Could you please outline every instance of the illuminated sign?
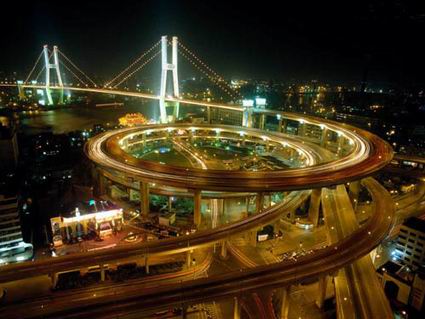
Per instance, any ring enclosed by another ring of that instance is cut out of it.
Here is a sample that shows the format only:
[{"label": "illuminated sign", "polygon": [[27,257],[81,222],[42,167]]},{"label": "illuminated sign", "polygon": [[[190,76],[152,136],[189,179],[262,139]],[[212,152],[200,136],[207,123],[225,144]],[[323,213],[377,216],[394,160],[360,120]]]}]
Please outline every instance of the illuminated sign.
[{"label": "illuminated sign", "polygon": [[69,224],[77,222],[81,222],[83,220],[95,219],[98,222],[105,219],[116,219],[121,218],[123,217],[123,213],[122,209],[115,209],[113,210],[107,211],[103,211],[95,213],[83,215],[78,215],[74,217],[67,218],[63,218],[63,223],[65,224]]},{"label": "illuminated sign", "polygon": [[261,234],[263,235],[258,235],[258,240],[259,242],[264,241],[266,241],[268,238],[268,234]]},{"label": "illuminated sign", "polygon": [[254,100],[250,99],[246,99],[242,100],[242,105],[245,107],[253,107],[254,105]]},{"label": "illuminated sign", "polygon": [[266,100],[265,98],[261,98],[257,97],[255,100],[255,103],[256,107],[264,107],[266,104]]}]

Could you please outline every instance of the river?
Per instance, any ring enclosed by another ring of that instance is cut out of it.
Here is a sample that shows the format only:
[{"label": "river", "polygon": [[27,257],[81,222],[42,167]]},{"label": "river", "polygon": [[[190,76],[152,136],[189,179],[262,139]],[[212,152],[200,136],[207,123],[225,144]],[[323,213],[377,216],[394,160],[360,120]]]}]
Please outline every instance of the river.
[{"label": "river", "polygon": [[[83,106],[55,109],[47,111],[43,111],[36,115],[26,115],[20,114],[19,119],[21,131],[28,135],[51,131],[55,134],[59,134],[77,130],[91,129],[96,124],[107,124],[114,125],[118,124],[118,119],[128,113],[133,113],[140,112],[149,119],[159,119],[159,106],[157,101],[140,101],[138,102],[125,103],[124,106],[112,107],[103,107],[103,108],[92,106],[83,107]],[[184,107],[180,106],[181,115],[194,111],[192,107]]]}]

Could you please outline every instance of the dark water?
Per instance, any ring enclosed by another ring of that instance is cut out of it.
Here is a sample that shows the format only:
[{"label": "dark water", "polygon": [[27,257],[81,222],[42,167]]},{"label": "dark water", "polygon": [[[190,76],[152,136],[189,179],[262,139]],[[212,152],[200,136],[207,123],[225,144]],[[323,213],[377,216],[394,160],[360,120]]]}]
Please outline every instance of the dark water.
[{"label": "dark water", "polygon": [[37,134],[35,133],[50,131],[56,134],[61,133],[92,128],[94,124],[105,124],[109,123],[113,126],[118,124],[118,119],[128,113],[134,113],[139,112],[143,114],[149,119],[153,118],[157,119],[159,116],[159,109],[158,102],[154,101],[143,101],[138,103],[136,102],[119,107],[108,107],[98,108],[94,106],[83,107],[83,106],[65,108],[41,112],[37,115],[31,116],[20,115],[20,122],[22,130],[27,134]]}]

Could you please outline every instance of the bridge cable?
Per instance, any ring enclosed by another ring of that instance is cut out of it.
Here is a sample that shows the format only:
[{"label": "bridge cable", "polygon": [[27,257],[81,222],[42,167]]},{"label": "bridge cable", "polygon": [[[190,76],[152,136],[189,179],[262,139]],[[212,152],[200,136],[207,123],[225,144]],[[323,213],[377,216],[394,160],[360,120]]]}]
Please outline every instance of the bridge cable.
[{"label": "bridge cable", "polygon": [[79,77],[67,66],[66,65],[65,63],[60,60],[59,59],[59,63],[64,67],[79,81],[85,86],[87,87],[90,86],[86,83]]},{"label": "bridge cable", "polygon": [[142,64],[136,69],[130,73],[119,82],[115,85],[114,84],[114,88],[118,87],[118,86],[129,78],[148,64],[154,59],[161,54],[161,50],[159,50],[152,56]]},{"label": "bridge cable", "polygon": [[[225,80],[225,79],[216,72],[211,68],[196,55],[189,49],[180,42],[178,42],[178,44],[185,52],[191,56],[201,65],[207,70],[206,72],[202,71],[202,72],[210,78],[210,79],[216,83],[220,82],[224,83],[227,87],[228,90],[232,91],[235,96],[239,98],[240,98],[240,93],[235,90],[232,88],[230,86]],[[208,71],[209,72],[213,75],[207,75]],[[184,53],[180,50],[179,51],[180,53]],[[217,80],[213,80],[214,77]],[[201,68],[200,66],[198,69]]]},{"label": "bridge cable", "polygon": [[38,82],[38,79],[45,69],[45,67],[44,65],[37,75],[37,77],[35,79],[36,82]]},{"label": "bridge cable", "polygon": [[41,51],[41,52],[37,59],[36,60],[36,61],[33,67],[27,77],[25,81],[24,80],[24,84],[27,84],[32,74],[36,68],[43,54],[43,51]]},{"label": "bridge cable", "polygon": [[[41,70],[40,70],[35,79],[36,82],[38,82],[38,79],[43,72],[46,68],[46,67],[44,64]],[[53,52],[49,50],[48,49],[49,57],[48,55],[49,62],[52,57],[53,55]]]},{"label": "bridge cable", "polygon": [[[134,66],[139,62],[147,55],[151,52],[157,47],[158,47],[161,41],[158,41],[150,48],[141,55],[133,62],[127,67],[117,75],[111,80],[105,84],[105,87],[109,87],[114,82],[124,74],[127,72]],[[118,85],[114,85],[115,88]]]},{"label": "bridge cable", "polygon": [[207,72],[200,67],[196,62],[187,55],[184,53],[180,51],[179,53],[188,61],[198,70],[203,74],[214,84],[222,90],[230,97],[236,101],[239,97],[235,92],[231,92],[228,88],[224,87],[217,78],[212,76]]},{"label": "bridge cable", "polygon": [[58,49],[58,51],[62,57],[66,60],[80,73],[94,85],[94,87],[97,87],[97,84],[85,73],[70,60],[63,52]]}]

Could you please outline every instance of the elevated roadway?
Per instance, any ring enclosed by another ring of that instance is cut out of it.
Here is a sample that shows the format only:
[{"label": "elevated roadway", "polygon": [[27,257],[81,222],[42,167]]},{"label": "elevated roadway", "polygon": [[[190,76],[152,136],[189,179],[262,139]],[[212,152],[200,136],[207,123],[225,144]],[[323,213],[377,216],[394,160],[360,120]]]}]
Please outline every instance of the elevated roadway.
[{"label": "elevated roadway", "polygon": [[[303,256],[294,261],[286,261],[270,265],[261,266],[211,277],[187,281],[176,284],[170,284],[148,288],[133,287],[126,290],[122,290],[103,295],[99,298],[95,296],[85,299],[71,300],[55,299],[45,303],[33,303],[26,306],[26,312],[30,317],[61,318],[79,318],[112,316],[130,311],[176,307],[183,305],[196,304],[207,301],[236,296],[245,292],[253,292],[259,289],[283,287],[328,273],[333,273],[369,253],[385,237],[393,222],[394,210],[390,196],[376,181],[372,180],[364,184],[369,191],[374,201],[374,213],[365,225],[352,233],[337,243],[316,251],[309,255]],[[377,318],[384,318],[382,314]]]},{"label": "elevated roadway", "polygon": [[[392,312],[390,306],[376,275],[370,256],[366,255],[353,263],[347,266],[336,276],[335,281],[337,304],[337,314],[338,318],[392,318]],[[338,185],[335,190],[323,189],[322,196],[323,210],[328,227],[332,240],[338,241],[348,236],[358,230],[358,223],[352,206],[344,185]],[[362,182],[371,191],[380,192],[388,194],[384,188],[373,179],[367,179]]]},{"label": "elevated roadway", "polygon": [[51,274],[67,270],[96,265],[106,264],[113,261],[117,261],[121,259],[127,259],[133,256],[141,256],[173,254],[179,253],[210,245],[236,234],[242,233],[253,228],[257,228],[267,224],[279,218],[283,213],[294,210],[309,197],[310,191],[296,191],[289,194],[282,202],[271,207],[259,213],[242,220],[213,229],[199,231],[190,235],[156,241],[146,242],[103,250],[81,253],[49,259],[8,265],[0,268],[0,282],[4,282],[46,274]]},{"label": "elevated roadway", "polygon": [[[138,180],[148,181],[181,188],[221,191],[281,191],[321,187],[340,184],[368,176],[387,165],[392,158],[393,154],[391,148],[387,143],[376,136],[367,132],[333,124],[335,130],[348,137],[352,144],[352,149],[349,154],[333,161],[306,167],[272,171],[231,171],[209,170],[171,166],[152,162],[140,161],[124,152],[118,144],[122,139],[138,132],[141,128],[133,128],[107,132],[90,139],[85,148],[86,155],[99,166],[114,170]],[[171,125],[154,125],[151,129],[191,129],[193,125],[183,124],[175,124]],[[280,133],[272,133],[267,134],[281,139],[283,143],[294,138]],[[241,128],[222,125],[216,125],[217,129],[240,131]],[[211,126],[198,126],[198,129],[209,128]]]}]

